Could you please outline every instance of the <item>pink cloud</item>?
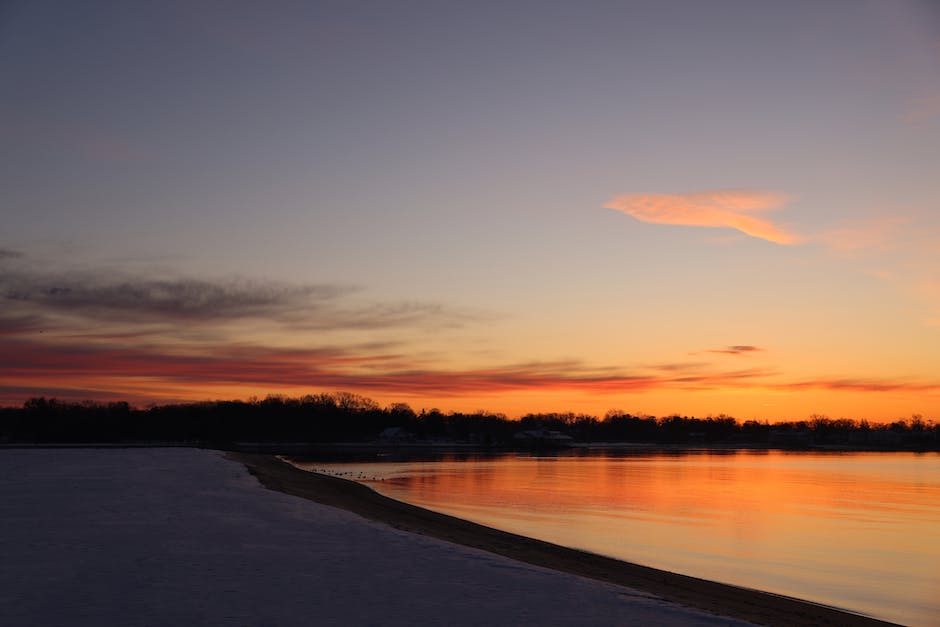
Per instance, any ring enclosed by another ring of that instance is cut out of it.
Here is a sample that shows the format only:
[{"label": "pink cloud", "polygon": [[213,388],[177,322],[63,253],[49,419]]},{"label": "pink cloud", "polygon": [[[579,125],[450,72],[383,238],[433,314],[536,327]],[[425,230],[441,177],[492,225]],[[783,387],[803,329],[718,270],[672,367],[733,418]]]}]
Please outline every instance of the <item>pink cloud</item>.
[{"label": "pink cloud", "polygon": [[625,213],[643,222],[661,224],[735,229],[747,235],[779,244],[790,245],[799,243],[800,239],[772,221],[753,215],[778,209],[787,202],[788,197],[778,193],[756,190],[717,190],[685,194],[629,194],[617,196],[608,201],[604,207]]}]

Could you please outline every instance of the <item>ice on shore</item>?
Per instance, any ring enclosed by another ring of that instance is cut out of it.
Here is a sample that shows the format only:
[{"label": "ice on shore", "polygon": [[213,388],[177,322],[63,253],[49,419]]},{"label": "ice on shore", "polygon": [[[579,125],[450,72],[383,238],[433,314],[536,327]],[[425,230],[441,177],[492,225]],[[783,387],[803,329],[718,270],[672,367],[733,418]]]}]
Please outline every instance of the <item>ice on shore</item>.
[{"label": "ice on shore", "polygon": [[746,624],[670,604],[630,590],[524,564],[476,550],[396,530],[340,510],[266,490],[238,464],[216,452],[190,449],[146,449],[0,450],[0,556],[0,615],[4,624],[48,626],[161,625],[304,626],[425,625],[478,626],[503,625],[741,625]]}]

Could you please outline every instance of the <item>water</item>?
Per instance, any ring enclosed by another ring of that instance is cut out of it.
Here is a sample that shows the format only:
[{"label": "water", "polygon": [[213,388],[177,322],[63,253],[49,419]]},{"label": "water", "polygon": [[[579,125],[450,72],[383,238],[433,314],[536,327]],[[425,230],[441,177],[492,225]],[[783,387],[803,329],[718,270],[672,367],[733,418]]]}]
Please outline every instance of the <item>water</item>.
[{"label": "water", "polygon": [[810,600],[908,625],[940,625],[940,455],[933,453],[792,453],[776,451],[627,453],[606,451],[552,455],[440,456],[434,459],[301,464],[365,481],[387,496],[509,531],[671,571]]}]

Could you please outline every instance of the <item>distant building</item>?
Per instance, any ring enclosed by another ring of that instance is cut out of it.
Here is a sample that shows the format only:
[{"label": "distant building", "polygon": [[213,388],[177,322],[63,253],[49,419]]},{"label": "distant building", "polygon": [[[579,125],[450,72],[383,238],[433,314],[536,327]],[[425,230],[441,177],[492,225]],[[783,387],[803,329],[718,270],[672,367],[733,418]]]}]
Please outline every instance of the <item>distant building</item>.
[{"label": "distant building", "polygon": [[553,447],[557,448],[570,446],[574,441],[572,437],[557,431],[540,428],[539,429],[527,430],[516,433],[512,439],[518,444],[536,447]]},{"label": "distant building", "polygon": [[392,443],[415,441],[415,436],[403,428],[401,427],[388,427],[381,432],[378,437],[380,441]]}]

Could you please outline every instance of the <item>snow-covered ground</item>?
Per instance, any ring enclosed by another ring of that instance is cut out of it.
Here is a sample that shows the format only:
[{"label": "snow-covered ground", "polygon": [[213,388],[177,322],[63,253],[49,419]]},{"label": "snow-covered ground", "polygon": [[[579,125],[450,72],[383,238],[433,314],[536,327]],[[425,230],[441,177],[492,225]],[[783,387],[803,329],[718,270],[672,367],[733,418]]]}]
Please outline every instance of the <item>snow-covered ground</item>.
[{"label": "snow-covered ground", "polygon": [[185,449],[0,450],[0,621],[5,625],[41,626],[228,625],[237,626],[344,625],[482,625],[744,625],[678,606],[622,588],[531,566],[487,553],[396,530],[343,511],[264,489],[239,465],[212,451]]}]

